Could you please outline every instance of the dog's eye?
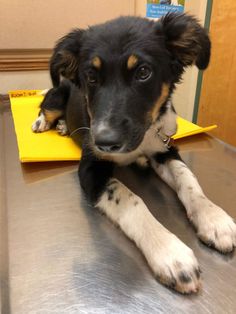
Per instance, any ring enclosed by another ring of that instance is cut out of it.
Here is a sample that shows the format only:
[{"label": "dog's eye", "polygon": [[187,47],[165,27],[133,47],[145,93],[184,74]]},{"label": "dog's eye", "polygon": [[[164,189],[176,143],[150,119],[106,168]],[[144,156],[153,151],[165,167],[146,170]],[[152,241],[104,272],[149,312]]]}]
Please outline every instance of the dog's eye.
[{"label": "dog's eye", "polygon": [[141,81],[145,81],[151,77],[152,73],[151,69],[147,66],[142,66],[139,68],[138,69],[135,76],[137,80]]},{"label": "dog's eye", "polygon": [[87,74],[87,79],[89,84],[96,84],[97,82],[97,73],[93,71],[89,71]]}]

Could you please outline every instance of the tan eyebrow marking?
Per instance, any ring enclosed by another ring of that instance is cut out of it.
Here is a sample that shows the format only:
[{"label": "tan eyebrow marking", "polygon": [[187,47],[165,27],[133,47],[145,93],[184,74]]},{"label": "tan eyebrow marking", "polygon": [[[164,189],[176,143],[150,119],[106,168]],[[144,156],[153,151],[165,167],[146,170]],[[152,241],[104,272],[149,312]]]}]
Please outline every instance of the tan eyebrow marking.
[{"label": "tan eyebrow marking", "polygon": [[138,61],[138,58],[134,55],[133,54],[129,56],[127,63],[127,67],[130,71],[133,67],[134,68]]},{"label": "tan eyebrow marking", "polygon": [[96,56],[96,58],[95,56],[92,60],[92,63],[95,68],[100,69],[102,64],[101,59],[100,58]]}]

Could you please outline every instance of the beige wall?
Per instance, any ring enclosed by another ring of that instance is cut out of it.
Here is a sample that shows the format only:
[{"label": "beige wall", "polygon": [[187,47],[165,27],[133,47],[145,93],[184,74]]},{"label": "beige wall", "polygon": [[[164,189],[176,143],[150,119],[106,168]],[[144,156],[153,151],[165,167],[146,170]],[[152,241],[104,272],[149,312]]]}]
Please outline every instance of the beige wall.
[{"label": "beige wall", "polygon": [[[135,11],[135,0],[47,0],[0,0],[0,49],[31,48],[52,48],[56,40],[73,28],[78,27],[85,27],[108,20],[121,15],[134,15]],[[23,71],[19,72],[0,72],[0,93],[7,93],[7,91],[14,89],[42,89],[50,87],[51,83],[47,71]]]},{"label": "beige wall", "polygon": [[[183,82],[177,88],[173,98],[173,102],[177,111],[179,115],[191,121],[192,121],[193,116],[194,104],[196,92],[198,73],[198,69],[195,67],[190,67],[186,72],[183,77]],[[199,18],[200,22],[204,25],[205,16],[206,12],[207,0],[185,0],[185,11],[195,15]]]},{"label": "beige wall", "polygon": [[51,82],[48,71],[18,71],[14,72],[0,72],[0,94],[6,94],[8,91],[12,90],[21,89],[46,89],[50,87],[51,86]]},{"label": "beige wall", "polygon": [[73,28],[78,27],[82,28],[93,24],[102,22],[120,15],[134,14],[135,0],[47,0],[1,0],[0,11],[0,49],[13,48],[52,48],[56,40]]}]

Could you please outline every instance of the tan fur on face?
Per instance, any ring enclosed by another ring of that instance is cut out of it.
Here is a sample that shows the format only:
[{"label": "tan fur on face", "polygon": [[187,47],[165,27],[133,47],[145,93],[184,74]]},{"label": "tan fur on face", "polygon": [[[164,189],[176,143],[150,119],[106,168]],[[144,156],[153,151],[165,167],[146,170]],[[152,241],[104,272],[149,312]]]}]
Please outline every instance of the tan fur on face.
[{"label": "tan fur on face", "polygon": [[130,55],[130,57],[128,59],[127,63],[127,67],[130,71],[133,67],[134,68],[138,61],[138,58],[134,55]]},{"label": "tan fur on face", "polygon": [[155,122],[157,118],[159,110],[162,105],[167,99],[169,95],[169,88],[170,88],[168,84],[163,84],[162,87],[161,95],[160,95],[159,99],[158,99],[150,113],[151,115],[152,122]]},{"label": "tan fur on face", "polygon": [[96,57],[93,58],[92,61],[93,66],[97,69],[100,69],[102,64],[101,59],[100,58],[96,56]]},{"label": "tan fur on face", "polygon": [[61,117],[63,112],[59,110],[43,110],[43,112],[45,116],[46,121],[52,123],[60,117]]}]

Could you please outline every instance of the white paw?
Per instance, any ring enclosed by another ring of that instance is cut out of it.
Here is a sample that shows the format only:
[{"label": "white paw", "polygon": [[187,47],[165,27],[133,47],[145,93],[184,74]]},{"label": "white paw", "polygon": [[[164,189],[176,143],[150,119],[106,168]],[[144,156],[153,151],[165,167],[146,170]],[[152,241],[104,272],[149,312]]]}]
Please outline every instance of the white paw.
[{"label": "white paw", "polygon": [[65,120],[60,119],[60,121],[59,119],[56,127],[57,132],[61,135],[64,136],[69,134],[68,131],[68,130]]},{"label": "white paw", "polygon": [[42,112],[32,125],[32,131],[37,133],[44,132],[50,129],[51,127],[51,123],[47,121],[46,122],[45,116]]},{"label": "white paw", "polygon": [[42,90],[39,94],[45,96],[48,92],[50,89],[46,89]]},{"label": "white paw", "polygon": [[233,250],[236,245],[236,225],[231,217],[222,209],[207,199],[206,205],[198,210],[195,211],[193,215],[189,217],[190,219],[196,227],[198,236],[202,241],[208,245],[213,247],[221,252],[226,253],[233,251]]},{"label": "white paw", "polygon": [[201,287],[200,273],[200,269],[197,260],[194,255],[192,250],[179,240],[174,234],[168,233],[165,238],[162,245],[156,250],[153,250],[148,259],[149,264],[154,272],[158,280],[169,287],[174,289],[181,293],[187,294],[199,292],[198,291]]}]

